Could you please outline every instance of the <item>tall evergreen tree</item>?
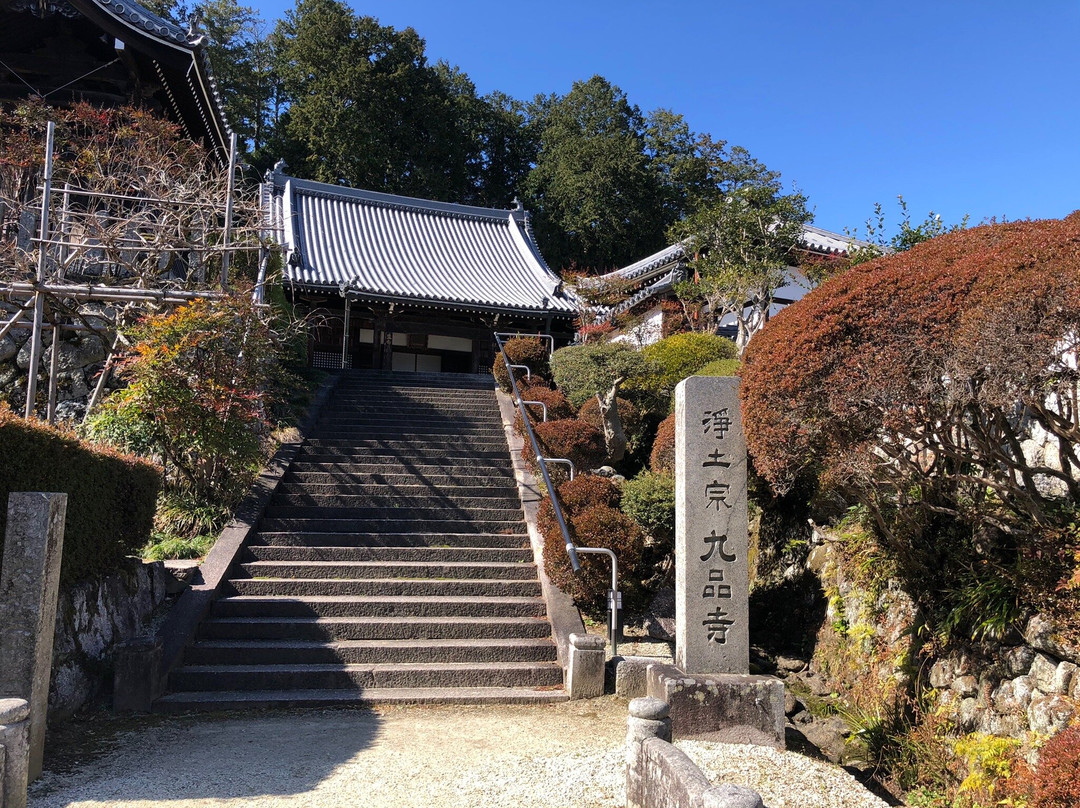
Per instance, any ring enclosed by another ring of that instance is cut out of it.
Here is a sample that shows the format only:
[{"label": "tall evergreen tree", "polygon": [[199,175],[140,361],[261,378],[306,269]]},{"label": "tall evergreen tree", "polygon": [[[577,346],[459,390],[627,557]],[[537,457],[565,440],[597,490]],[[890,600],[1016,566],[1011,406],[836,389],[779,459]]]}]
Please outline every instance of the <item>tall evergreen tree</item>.
[{"label": "tall evergreen tree", "polygon": [[537,98],[536,106],[541,128],[540,148],[535,167],[526,180],[530,203],[536,213],[537,235],[548,259],[555,267],[566,268],[576,265],[584,269],[606,269],[625,264],[663,246],[664,228],[659,182],[645,151],[644,120],[638,108],[630,104],[622,91],[600,76],[574,84],[568,95],[555,99]]}]

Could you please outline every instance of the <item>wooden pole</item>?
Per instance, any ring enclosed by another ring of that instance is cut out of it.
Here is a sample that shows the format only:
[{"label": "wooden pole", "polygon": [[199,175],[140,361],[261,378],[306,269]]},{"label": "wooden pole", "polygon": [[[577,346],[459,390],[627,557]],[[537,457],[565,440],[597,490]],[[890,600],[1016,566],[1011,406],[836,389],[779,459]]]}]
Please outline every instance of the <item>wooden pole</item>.
[{"label": "wooden pole", "polygon": [[83,423],[87,422],[91,413],[98,402],[111,372],[117,347],[120,341],[120,333],[118,332],[114,340],[108,356],[106,362],[84,414]]},{"label": "wooden pole", "polygon": [[58,380],[58,368],[60,344],[60,327],[55,324],[52,328],[52,348],[50,358],[50,369],[49,374],[48,397],[47,419],[50,424],[54,424],[56,420],[56,407]]},{"label": "wooden pole", "polygon": [[0,328],[0,339],[3,339],[21,320],[30,308],[30,306],[26,305],[14,314],[11,320],[10,320]]},{"label": "wooden pole", "polygon": [[[45,162],[45,171],[41,213],[39,253],[36,279],[38,284],[43,284],[45,279],[46,259],[46,242],[49,236],[49,211],[52,179],[55,124],[49,120],[47,127]],[[41,336],[44,311],[44,298],[39,290],[34,297],[34,312],[27,385],[27,396],[23,416],[28,419],[34,414],[37,391],[37,375],[41,357]]]},{"label": "wooden pole", "polygon": [[223,292],[227,288],[228,276],[231,254],[228,248],[231,237],[233,210],[234,182],[237,157],[237,133],[231,133],[230,142],[230,154],[227,184],[227,193],[223,239],[223,245],[224,251],[222,255],[221,288]]},{"label": "wooden pole", "polygon": [[347,367],[346,362],[348,350],[350,322],[350,302],[346,296],[345,301],[344,328],[342,350],[341,368],[343,371]]}]

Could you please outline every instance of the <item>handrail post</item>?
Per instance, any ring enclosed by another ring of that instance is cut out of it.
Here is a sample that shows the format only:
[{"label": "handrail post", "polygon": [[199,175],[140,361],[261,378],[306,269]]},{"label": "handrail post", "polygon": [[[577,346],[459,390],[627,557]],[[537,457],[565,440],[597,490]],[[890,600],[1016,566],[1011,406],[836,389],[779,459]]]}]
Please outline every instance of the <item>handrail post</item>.
[{"label": "handrail post", "polygon": [[547,407],[545,403],[541,401],[531,400],[519,402],[528,405],[539,405],[542,409],[542,419],[545,424],[548,420],[548,414]]},{"label": "handrail post", "polygon": [[619,614],[622,608],[622,595],[618,588],[618,565],[617,558],[614,552],[607,548],[599,548],[577,547],[578,553],[589,553],[607,555],[611,562],[611,587],[608,593],[609,621],[609,638],[612,645],[613,655],[617,655],[620,632],[620,623]]}]

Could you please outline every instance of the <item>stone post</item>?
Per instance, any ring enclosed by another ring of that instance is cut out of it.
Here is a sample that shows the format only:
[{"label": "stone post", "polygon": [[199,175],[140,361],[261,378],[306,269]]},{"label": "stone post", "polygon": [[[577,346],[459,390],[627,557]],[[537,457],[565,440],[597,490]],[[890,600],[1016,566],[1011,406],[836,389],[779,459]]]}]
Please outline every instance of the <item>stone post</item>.
[{"label": "stone post", "polygon": [[570,700],[601,697],[604,693],[605,675],[605,657],[606,639],[601,636],[571,633],[570,637],[568,686]]},{"label": "stone post", "polygon": [[27,800],[30,724],[29,720],[30,708],[28,703],[21,699],[0,699],[0,808],[25,808]]},{"label": "stone post", "polygon": [[645,787],[641,743],[649,738],[659,738],[665,741],[671,742],[671,727],[668,715],[669,708],[666,703],[658,699],[647,697],[641,697],[630,700],[626,749],[626,808],[641,808],[645,803]]},{"label": "stone post", "polygon": [[24,699],[29,702],[30,740],[28,779],[32,783],[41,773],[63,539],[67,495],[60,493],[12,493],[9,498],[2,574],[0,578],[0,699],[11,698]]},{"label": "stone post", "polygon": [[738,379],[727,377],[689,377],[676,386],[676,665],[688,674],[745,674],[749,673],[747,469],[746,450],[738,398]]}]

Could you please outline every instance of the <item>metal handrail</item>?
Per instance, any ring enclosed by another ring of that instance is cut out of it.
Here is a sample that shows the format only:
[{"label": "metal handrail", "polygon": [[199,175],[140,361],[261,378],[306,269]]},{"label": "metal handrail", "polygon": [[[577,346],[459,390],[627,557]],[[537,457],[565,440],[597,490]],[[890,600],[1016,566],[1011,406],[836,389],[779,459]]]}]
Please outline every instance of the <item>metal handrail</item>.
[{"label": "metal handrail", "polygon": [[[512,379],[513,377],[513,369],[524,369],[527,379],[531,381],[531,371],[529,366],[521,364],[508,364],[508,368]],[[515,396],[517,395],[516,386],[515,387]],[[505,359],[505,354],[503,354],[503,355]]]},{"label": "metal handrail", "polygon": [[548,414],[547,407],[545,403],[541,401],[531,400],[526,401],[522,401],[521,404],[532,405],[539,405],[542,409],[542,420],[546,423],[548,419]]},{"label": "metal handrail", "polygon": [[538,460],[545,464],[547,463],[566,464],[569,468],[569,477],[571,481],[575,478],[576,472],[576,468],[574,464],[571,460],[562,458],[551,458],[542,456],[538,456]]},{"label": "metal handrail", "polygon": [[542,454],[514,376],[513,368],[518,367],[511,363],[504,349],[502,336],[516,337],[521,335],[513,334],[502,334],[497,331],[494,335],[501,356],[507,369],[514,399],[521,414],[526,433],[534,452],[546,489],[551,500],[556,519],[563,537],[572,568],[575,573],[580,571],[579,552],[605,555],[610,558],[612,566],[611,588],[608,594],[609,616],[609,638],[614,656],[618,654],[619,612],[622,607],[622,598],[618,588],[618,568],[617,559],[613,551],[607,548],[592,548],[576,546],[570,537],[556,490],[551,481],[547,467],[548,462],[567,463],[570,467],[570,475],[573,480],[575,468],[571,460],[559,458],[546,458]]}]

